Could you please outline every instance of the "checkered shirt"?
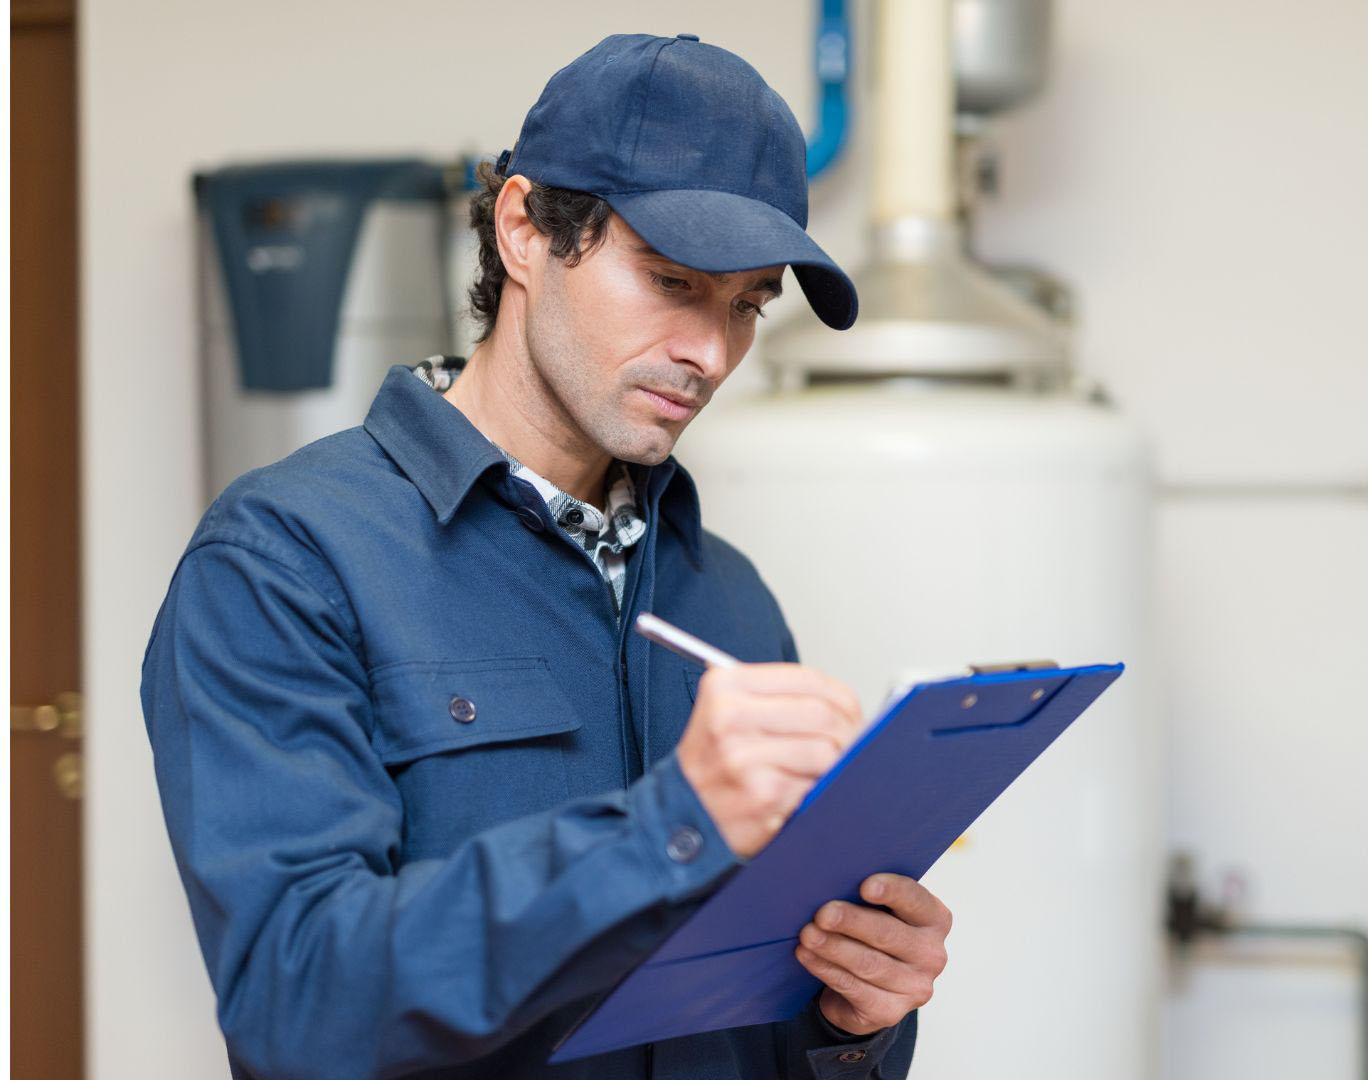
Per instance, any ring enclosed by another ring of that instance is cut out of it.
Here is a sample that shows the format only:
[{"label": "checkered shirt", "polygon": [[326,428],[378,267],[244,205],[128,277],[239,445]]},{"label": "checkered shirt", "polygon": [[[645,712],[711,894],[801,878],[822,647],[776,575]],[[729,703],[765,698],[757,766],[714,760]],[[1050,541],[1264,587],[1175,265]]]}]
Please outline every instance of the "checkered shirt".
[{"label": "checkered shirt", "polygon": [[[584,548],[612,590],[616,613],[621,616],[626,570],[627,550],[645,535],[646,523],[636,499],[632,479],[625,463],[615,460],[609,470],[606,497],[606,513],[564,491],[494,444],[509,463],[511,475],[530,484],[543,499],[552,517],[571,539]],[[414,373],[439,392],[448,390],[465,365],[465,358],[435,355],[414,366]]]}]

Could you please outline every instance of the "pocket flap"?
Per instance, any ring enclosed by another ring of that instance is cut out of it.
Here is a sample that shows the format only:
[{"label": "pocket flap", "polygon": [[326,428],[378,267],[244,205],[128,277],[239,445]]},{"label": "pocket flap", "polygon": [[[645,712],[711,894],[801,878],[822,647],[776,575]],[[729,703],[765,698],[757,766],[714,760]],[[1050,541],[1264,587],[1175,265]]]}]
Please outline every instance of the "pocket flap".
[{"label": "pocket flap", "polygon": [[685,686],[691,702],[697,699],[698,689],[701,678],[706,669],[700,665],[688,660],[682,662],[681,668]]},{"label": "pocket flap", "polygon": [[372,689],[377,719],[371,742],[385,765],[392,765],[437,752],[566,733],[579,729],[583,722],[555,682],[544,658],[519,657],[477,660],[441,661],[405,661],[386,665],[372,672]]}]

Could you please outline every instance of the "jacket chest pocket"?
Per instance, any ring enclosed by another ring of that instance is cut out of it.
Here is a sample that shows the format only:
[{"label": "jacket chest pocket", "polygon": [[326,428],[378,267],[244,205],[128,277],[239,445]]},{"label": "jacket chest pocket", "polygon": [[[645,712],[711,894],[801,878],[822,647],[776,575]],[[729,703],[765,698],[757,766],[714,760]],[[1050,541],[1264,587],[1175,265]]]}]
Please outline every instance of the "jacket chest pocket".
[{"label": "jacket chest pocket", "polygon": [[371,672],[376,721],[371,744],[397,786],[404,802],[403,861],[445,855],[467,837],[493,825],[554,807],[570,798],[567,757],[583,722],[555,682],[544,659],[528,657],[475,660],[398,662]]}]

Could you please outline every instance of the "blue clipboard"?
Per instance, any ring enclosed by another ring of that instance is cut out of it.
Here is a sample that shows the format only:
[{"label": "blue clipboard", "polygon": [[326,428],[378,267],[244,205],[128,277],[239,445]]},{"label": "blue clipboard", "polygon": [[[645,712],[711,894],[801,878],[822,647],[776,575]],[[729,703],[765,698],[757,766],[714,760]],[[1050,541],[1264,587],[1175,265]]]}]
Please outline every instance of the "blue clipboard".
[{"label": "blue clipboard", "polygon": [[884,708],[877,720],[817,784],[772,842],[737,872],[650,956],[627,975],[558,1046],[549,1061],[555,1063],[689,1034],[789,1019],[797,1015],[821,986],[793,957],[798,933],[822,904],[837,897],[859,902],[858,886],[870,873],[891,871],[920,879],[947,848],[1124,670],[1123,664],[996,672],[918,684]]}]

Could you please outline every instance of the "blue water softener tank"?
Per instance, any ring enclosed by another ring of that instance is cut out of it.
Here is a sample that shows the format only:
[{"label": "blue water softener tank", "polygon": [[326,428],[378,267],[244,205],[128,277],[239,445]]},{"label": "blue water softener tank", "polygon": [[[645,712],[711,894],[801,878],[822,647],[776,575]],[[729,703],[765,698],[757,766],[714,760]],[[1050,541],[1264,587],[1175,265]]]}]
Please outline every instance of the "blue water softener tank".
[{"label": "blue water softener tank", "polygon": [[442,167],[420,160],[297,161],[235,165],[194,176],[199,215],[201,283],[200,322],[204,371],[206,497],[211,499],[239,474],[285,456],[307,442],[359,423],[388,368],[449,350],[450,324],[446,273],[447,191]]}]

